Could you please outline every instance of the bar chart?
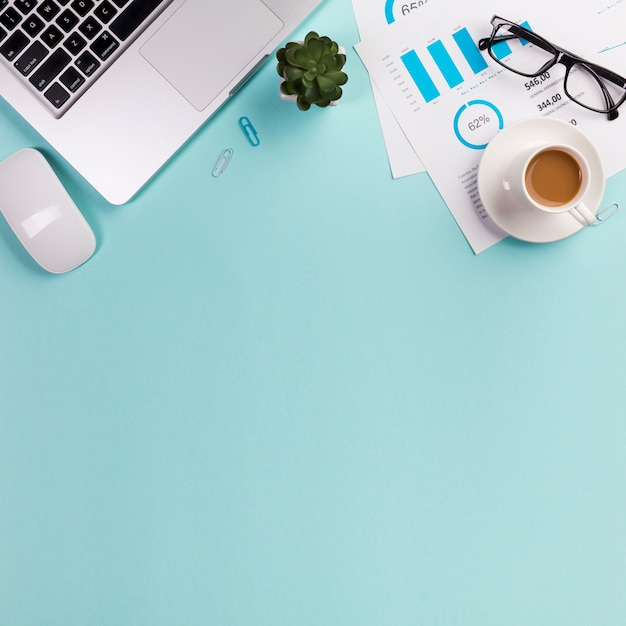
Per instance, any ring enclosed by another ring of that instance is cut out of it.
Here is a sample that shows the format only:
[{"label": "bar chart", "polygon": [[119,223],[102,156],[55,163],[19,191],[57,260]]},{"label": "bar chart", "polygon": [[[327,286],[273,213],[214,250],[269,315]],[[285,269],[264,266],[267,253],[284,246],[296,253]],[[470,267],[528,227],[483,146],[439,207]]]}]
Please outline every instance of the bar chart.
[{"label": "bar chart", "polygon": [[[467,28],[463,27],[452,33],[450,37],[445,40],[437,39],[428,43],[419,53],[414,48],[401,54],[400,59],[423,98],[427,103],[436,100],[441,94],[443,89],[452,89],[481,73],[489,67],[486,53],[482,53],[478,48],[477,43],[478,38],[473,36]],[[506,42],[500,42],[494,48],[494,52],[500,60],[513,52],[511,46]],[[520,25],[530,29],[528,22],[524,22]]]}]

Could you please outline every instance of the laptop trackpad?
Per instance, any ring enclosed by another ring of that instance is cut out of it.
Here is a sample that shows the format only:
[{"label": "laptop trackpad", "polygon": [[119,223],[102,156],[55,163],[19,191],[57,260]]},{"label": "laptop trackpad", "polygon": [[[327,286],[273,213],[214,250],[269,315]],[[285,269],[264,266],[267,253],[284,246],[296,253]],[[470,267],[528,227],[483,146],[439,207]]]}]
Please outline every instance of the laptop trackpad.
[{"label": "laptop trackpad", "polygon": [[143,46],[141,52],[145,59],[175,87],[197,110],[202,111],[228,86],[283,27],[282,21],[259,0],[216,1],[198,0],[187,0]]}]

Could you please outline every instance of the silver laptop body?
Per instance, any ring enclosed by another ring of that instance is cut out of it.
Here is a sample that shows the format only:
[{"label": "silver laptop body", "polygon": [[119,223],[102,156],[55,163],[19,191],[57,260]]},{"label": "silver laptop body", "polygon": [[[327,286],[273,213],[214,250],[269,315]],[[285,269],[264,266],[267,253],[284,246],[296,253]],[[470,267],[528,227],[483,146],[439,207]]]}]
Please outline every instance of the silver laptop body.
[{"label": "silver laptop body", "polygon": [[[190,137],[250,76],[322,0],[139,0],[0,0],[0,53],[0,95],[21,115],[88,181],[112,204],[122,204],[130,200],[137,192]],[[57,30],[62,32],[75,11],[80,22],[74,42],[63,41],[49,50],[43,45],[28,47],[13,56],[16,43],[22,41],[18,31],[38,27],[47,37]],[[61,104],[90,69],[84,59],[94,59],[94,66],[116,46],[123,49],[111,53],[110,65],[98,75],[83,93],[76,88],[76,102]],[[49,67],[66,58],[72,43],[85,46],[80,54],[82,65],[61,71],[55,79],[44,76],[44,62]],[[140,34],[127,35],[125,23],[138,20],[145,7],[144,3],[156,5],[156,16]],[[88,20],[97,9],[105,22],[93,23],[100,30],[96,36],[90,33]],[[37,60],[38,50],[47,55],[44,60]],[[9,65],[19,63],[20,73]],[[48,16],[50,10],[56,11],[53,19]],[[28,64],[40,63],[32,69]]]}]

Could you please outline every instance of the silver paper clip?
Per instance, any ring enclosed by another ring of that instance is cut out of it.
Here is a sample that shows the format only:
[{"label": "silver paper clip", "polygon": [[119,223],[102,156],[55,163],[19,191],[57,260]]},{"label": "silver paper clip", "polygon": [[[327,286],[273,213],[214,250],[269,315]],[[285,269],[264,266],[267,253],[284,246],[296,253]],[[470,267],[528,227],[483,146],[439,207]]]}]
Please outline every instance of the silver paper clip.
[{"label": "silver paper clip", "polygon": [[596,221],[595,225],[599,225],[606,221],[616,213],[619,209],[619,204],[616,202],[614,202],[598,210],[596,214]]},{"label": "silver paper clip", "polygon": [[213,177],[218,177],[222,175],[226,169],[234,153],[234,152],[231,148],[227,148],[222,151],[213,169],[212,173]]},{"label": "silver paper clip", "polygon": [[246,137],[251,145],[256,147],[256,146],[260,145],[260,141],[258,137],[258,133],[250,121],[248,117],[242,116],[244,117],[239,118],[239,125],[246,136]]}]

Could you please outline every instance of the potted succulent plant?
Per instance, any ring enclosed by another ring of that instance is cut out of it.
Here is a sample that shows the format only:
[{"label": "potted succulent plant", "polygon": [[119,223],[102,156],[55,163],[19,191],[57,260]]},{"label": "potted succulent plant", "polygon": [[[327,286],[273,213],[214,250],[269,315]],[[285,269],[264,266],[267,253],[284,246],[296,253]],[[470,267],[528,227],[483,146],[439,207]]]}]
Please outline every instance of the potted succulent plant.
[{"label": "potted succulent plant", "polygon": [[279,49],[276,54],[278,61],[277,72],[281,78],[280,93],[283,99],[294,100],[300,110],[306,111],[314,104],[320,107],[325,107],[338,101],[343,93],[341,88],[348,80],[347,74],[342,71],[346,58],[343,48],[326,36],[320,37],[316,32],[310,31],[303,41],[287,43],[285,47]]}]

